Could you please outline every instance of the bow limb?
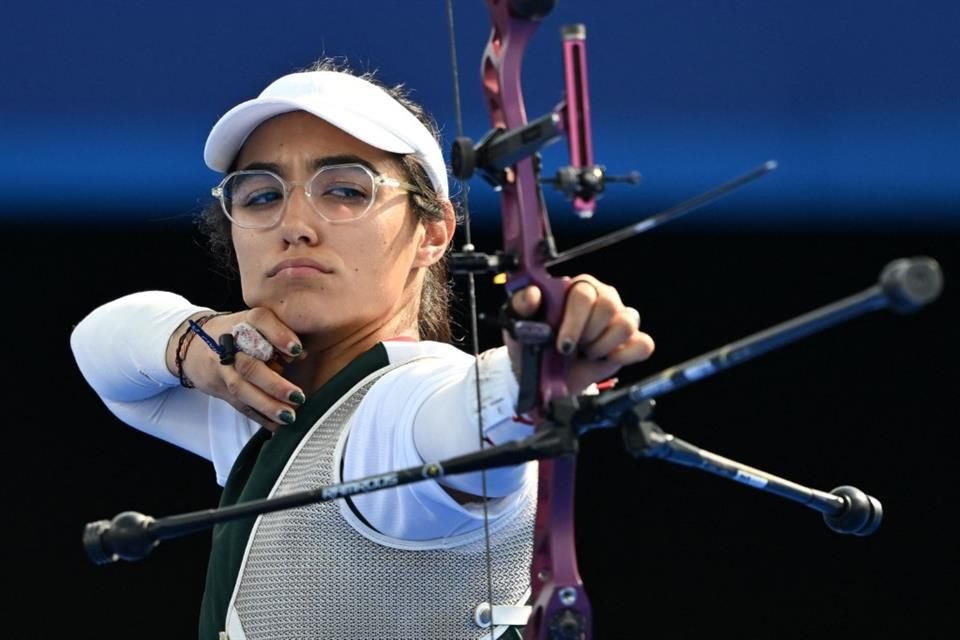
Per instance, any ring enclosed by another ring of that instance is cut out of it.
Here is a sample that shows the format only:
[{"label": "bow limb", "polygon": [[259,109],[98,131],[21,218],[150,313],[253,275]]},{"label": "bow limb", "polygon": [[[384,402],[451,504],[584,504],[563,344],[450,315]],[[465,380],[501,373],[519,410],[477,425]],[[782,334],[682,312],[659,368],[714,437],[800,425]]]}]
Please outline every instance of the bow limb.
[{"label": "bow limb", "polygon": [[[524,639],[566,638],[588,640],[590,636],[590,608],[577,567],[573,523],[575,455],[540,461],[538,498],[531,577],[533,611],[524,632]],[[545,268],[547,215],[534,158],[526,157],[504,170],[501,198],[504,252],[516,259],[516,268],[510,272],[507,287],[508,294],[529,285],[536,285],[542,293],[541,315],[556,332],[562,317],[567,285],[548,274]],[[493,24],[491,35],[483,56],[481,73],[492,125],[495,130],[514,130],[527,123],[521,87],[521,63],[526,44],[540,23],[537,13],[523,15],[513,6],[537,4],[487,0]],[[542,351],[538,383],[538,406],[533,412],[536,430],[547,428],[543,412],[551,400],[568,395],[565,379],[567,369],[566,358],[557,351],[553,337]],[[552,8],[552,2],[541,2],[546,13]]]}]

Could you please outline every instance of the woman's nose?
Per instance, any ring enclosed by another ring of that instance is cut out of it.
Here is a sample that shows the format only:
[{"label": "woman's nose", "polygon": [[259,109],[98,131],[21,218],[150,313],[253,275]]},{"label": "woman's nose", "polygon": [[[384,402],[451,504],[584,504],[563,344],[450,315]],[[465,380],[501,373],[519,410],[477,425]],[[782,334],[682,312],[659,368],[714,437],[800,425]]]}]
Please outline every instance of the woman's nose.
[{"label": "woman's nose", "polygon": [[303,187],[296,185],[291,189],[285,202],[286,207],[281,224],[281,228],[285,241],[290,244],[305,242],[309,244],[315,243],[319,238],[317,227],[320,217],[314,210]]}]

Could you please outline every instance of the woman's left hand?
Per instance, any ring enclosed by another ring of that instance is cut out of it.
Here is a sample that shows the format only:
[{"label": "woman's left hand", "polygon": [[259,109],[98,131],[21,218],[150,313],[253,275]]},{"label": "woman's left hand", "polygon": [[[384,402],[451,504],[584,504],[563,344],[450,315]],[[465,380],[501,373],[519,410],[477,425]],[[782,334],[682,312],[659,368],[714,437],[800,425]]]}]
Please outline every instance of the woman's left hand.
[{"label": "woman's left hand", "polygon": [[[640,316],[636,309],[624,306],[616,289],[589,275],[580,275],[569,280],[563,318],[555,336],[556,349],[570,358],[567,379],[568,392],[578,394],[592,384],[609,378],[625,365],[647,360],[654,351],[654,342],[651,336],[639,330]],[[511,300],[512,309],[521,317],[528,318],[535,314],[541,303],[542,295],[538,287],[532,286],[515,292]],[[522,347],[504,331],[504,340],[508,347],[514,371],[519,372]]]}]

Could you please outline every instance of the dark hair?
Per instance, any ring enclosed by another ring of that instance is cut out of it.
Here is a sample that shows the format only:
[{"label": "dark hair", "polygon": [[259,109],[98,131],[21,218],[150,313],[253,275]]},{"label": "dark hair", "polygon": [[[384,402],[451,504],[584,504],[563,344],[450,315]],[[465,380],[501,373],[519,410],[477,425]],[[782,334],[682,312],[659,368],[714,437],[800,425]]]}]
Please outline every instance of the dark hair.
[{"label": "dark hair", "polygon": [[[419,336],[423,339],[451,343],[452,335],[449,305],[453,294],[445,255],[441,260],[429,267],[425,275],[420,300],[418,319]],[[218,201],[214,200],[204,207],[197,221],[200,231],[206,236],[209,248],[228,277],[237,277],[239,271],[231,233],[231,224],[224,214]],[[446,215],[445,201],[437,196],[435,190],[422,166],[411,155],[397,155],[398,160],[407,180],[419,189],[420,193],[410,193],[409,197],[412,210],[419,219],[431,222],[443,220]],[[439,140],[439,130],[430,115],[418,104],[410,99],[408,91],[402,84],[388,87],[377,79],[373,72],[355,73],[344,61],[334,58],[324,58],[299,71],[331,71],[349,73],[380,87],[406,108]]]}]

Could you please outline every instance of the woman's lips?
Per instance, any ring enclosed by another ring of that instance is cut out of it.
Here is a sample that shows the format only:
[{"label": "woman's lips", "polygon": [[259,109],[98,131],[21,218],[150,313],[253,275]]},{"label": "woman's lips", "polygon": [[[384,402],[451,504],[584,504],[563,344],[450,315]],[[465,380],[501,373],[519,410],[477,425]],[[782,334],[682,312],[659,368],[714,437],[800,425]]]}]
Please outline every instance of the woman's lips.
[{"label": "woman's lips", "polygon": [[324,272],[312,267],[295,266],[293,267],[287,267],[282,269],[275,274],[275,277],[305,277],[322,275]]},{"label": "woman's lips", "polygon": [[267,277],[283,276],[288,277],[299,277],[333,273],[332,269],[321,263],[308,258],[296,258],[282,261],[270,269],[267,274]]}]

